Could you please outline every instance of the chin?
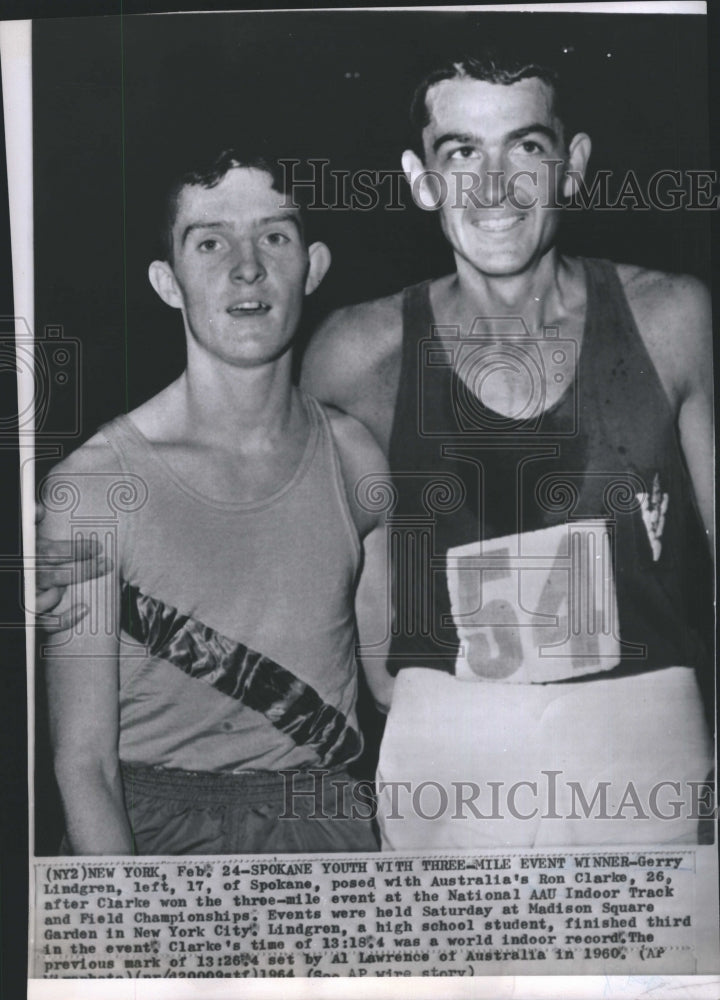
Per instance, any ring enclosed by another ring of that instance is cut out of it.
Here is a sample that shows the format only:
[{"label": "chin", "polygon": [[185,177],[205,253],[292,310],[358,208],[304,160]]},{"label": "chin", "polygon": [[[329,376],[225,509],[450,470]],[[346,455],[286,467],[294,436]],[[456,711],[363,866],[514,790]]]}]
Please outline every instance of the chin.
[{"label": "chin", "polygon": [[529,255],[511,254],[498,254],[491,256],[487,255],[472,257],[468,255],[464,259],[477,271],[486,275],[499,277],[520,274],[528,268],[533,258]]},{"label": "chin", "polygon": [[273,363],[280,359],[292,349],[292,343],[280,345],[275,350],[269,349],[267,345],[258,345],[255,349],[249,348],[244,351],[229,351],[224,358],[225,362],[237,368],[248,369],[260,368]]}]

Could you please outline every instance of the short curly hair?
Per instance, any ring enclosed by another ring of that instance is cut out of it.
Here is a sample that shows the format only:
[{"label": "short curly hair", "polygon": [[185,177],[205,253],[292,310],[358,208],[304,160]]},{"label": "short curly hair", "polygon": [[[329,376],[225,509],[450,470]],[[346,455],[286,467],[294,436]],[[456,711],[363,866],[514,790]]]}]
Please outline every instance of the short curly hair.
[{"label": "short curly hair", "polygon": [[[279,161],[265,154],[243,153],[234,148],[226,148],[191,167],[175,173],[166,189],[160,228],[160,257],[172,264],[173,260],[173,228],[176,222],[179,196],[183,188],[191,186],[199,186],[209,189],[220,183],[230,170],[237,168],[251,168],[267,173],[271,180],[272,188],[289,199],[291,193],[288,189],[286,173]],[[300,209],[302,229],[305,230],[302,206],[298,205]]]}]

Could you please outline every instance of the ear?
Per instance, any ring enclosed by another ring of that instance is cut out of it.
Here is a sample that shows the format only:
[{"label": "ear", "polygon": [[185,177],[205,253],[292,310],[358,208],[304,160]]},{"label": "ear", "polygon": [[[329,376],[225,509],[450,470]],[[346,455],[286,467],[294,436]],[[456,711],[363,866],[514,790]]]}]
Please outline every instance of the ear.
[{"label": "ear", "polygon": [[168,305],[181,310],[184,306],[183,297],[171,266],[168,262],[156,260],[149,265],[148,276],[152,286],[160,298]]},{"label": "ear", "polygon": [[[568,171],[572,171],[583,178],[590,157],[592,145],[589,136],[584,133],[577,133],[569,143]],[[566,175],[563,184],[563,196],[569,199],[574,192],[576,187],[576,177]]]},{"label": "ear", "polygon": [[331,262],[331,253],[328,247],[322,242],[315,242],[308,247],[309,265],[309,269],[305,284],[305,295],[309,295],[316,290],[322,281],[330,266]]},{"label": "ear", "polygon": [[402,167],[411,189],[412,198],[416,205],[424,211],[434,211],[438,209],[443,199],[442,186],[439,182],[439,175],[433,170],[428,171],[423,162],[413,150],[406,150],[402,156]]}]

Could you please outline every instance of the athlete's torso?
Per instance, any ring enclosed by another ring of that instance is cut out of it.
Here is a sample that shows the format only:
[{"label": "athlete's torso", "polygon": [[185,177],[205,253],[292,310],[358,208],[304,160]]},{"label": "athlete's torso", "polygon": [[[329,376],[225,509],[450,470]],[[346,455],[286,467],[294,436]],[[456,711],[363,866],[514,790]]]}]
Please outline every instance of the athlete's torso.
[{"label": "athlete's torso", "polygon": [[[540,343],[519,326],[501,344],[489,345],[478,338],[476,372],[472,360],[472,337],[463,339],[463,379],[458,377],[447,334],[436,336],[428,282],[405,290],[403,301],[403,345],[388,456],[398,499],[391,516],[394,539],[395,626],[390,667],[425,666],[453,672],[458,668],[485,679],[535,681],[563,680],[604,671],[644,670],[674,664],[698,665],[704,655],[688,608],[694,557],[702,557],[698,520],[669,402],[635,324],[613,264],[585,259],[586,317],[580,344],[549,328]],[[494,365],[521,368],[531,390],[511,418],[482,406],[477,389]],[[546,407],[541,387],[557,377],[567,382],[553,404]],[[568,354],[575,355],[568,378]]]},{"label": "athlete's torso", "polygon": [[102,429],[125,470],[144,479],[148,497],[139,510],[125,516],[121,528],[123,606],[120,666],[120,758],[129,762],[197,770],[262,770],[342,763],[355,757],[362,748],[355,717],[356,677],[353,599],[361,548],[347,502],[330,425],[319,403],[305,396],[311,428],[305,453],[291,478],[268,499],[251,503],[221,503],[188,487],[126,416]]}]

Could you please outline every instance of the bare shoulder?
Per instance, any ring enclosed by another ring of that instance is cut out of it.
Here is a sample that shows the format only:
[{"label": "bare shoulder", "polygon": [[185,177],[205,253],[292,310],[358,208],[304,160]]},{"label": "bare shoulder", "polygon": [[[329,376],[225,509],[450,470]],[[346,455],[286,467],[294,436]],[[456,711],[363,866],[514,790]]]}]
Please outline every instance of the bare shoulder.
[{"label": "bare shoulder", "polygon": [[366,347],[368,343],[381,347],[393,341],[393,326],[397,334],[400,325],[403,293],[399,292],[386,297],[343,307],[331,313],[318,328],[310,344],[345,345],[350,349],[355,349],[358,343]]},{"label": "bare shoulder", "polygon": [[328,417],[336,445],[341,455],[341,459],[364,474],[368,472],[376,472],[381,473],[387,470],[387,462],[382,450],[371,432],[357,419],[331,406],[323,405]]},{"label": "bare shoulder", "polygon": [[399,350],[402,333],[402,292],[387,297],[341,308],[330,314],[314,333],[303,357],[302,382],[305,388],[322,400],[345,409],[343,404],[348,396],[352,397],[358,379],[375,372],[393,352]]},{"label": "bare shoulder", "polygon": [[617,271],[639,331],[664,383],[676,400],[684,395],[691,386],[711,372],[712,339],[710,298],[708,290],[700,280],[690,275],[661,272],[622,264],[617,266]]},{"label": "bare shoulder", "polygon": [[678,322],[683,328],[690,327],[700,336],[703,332],[707,335],[711,316],[709,291],[700,280],[690,275],[661,272],[630,265],[617,265],[617,271],[630,305],[637,318],[647,321],[654,321],[653,328],[660,336],[664,333],[671,334]]},{"label": "bare shoulder", "polygon": [[325,404],[324,409],[328,417],[339,457],[348,498],[359,532],[362,536],[373,527],[378,519],[378,515],[361,502],[358,493],[358,486],[365,477],[369,477],[368,482],[378,484],[385,480],[388,475],[388,465],[382,450],[372,434],[359,420]]},{"label": "bare shoulder", "polygon": [[650,311],[663,312],[669,309],[684,314],[689,309],[693,316],[709,316],[710,300],[708,290],[702,281],[690,275],[658,271],[627,264],[617,264],[616,268],[625,292],[631,304]]}]

